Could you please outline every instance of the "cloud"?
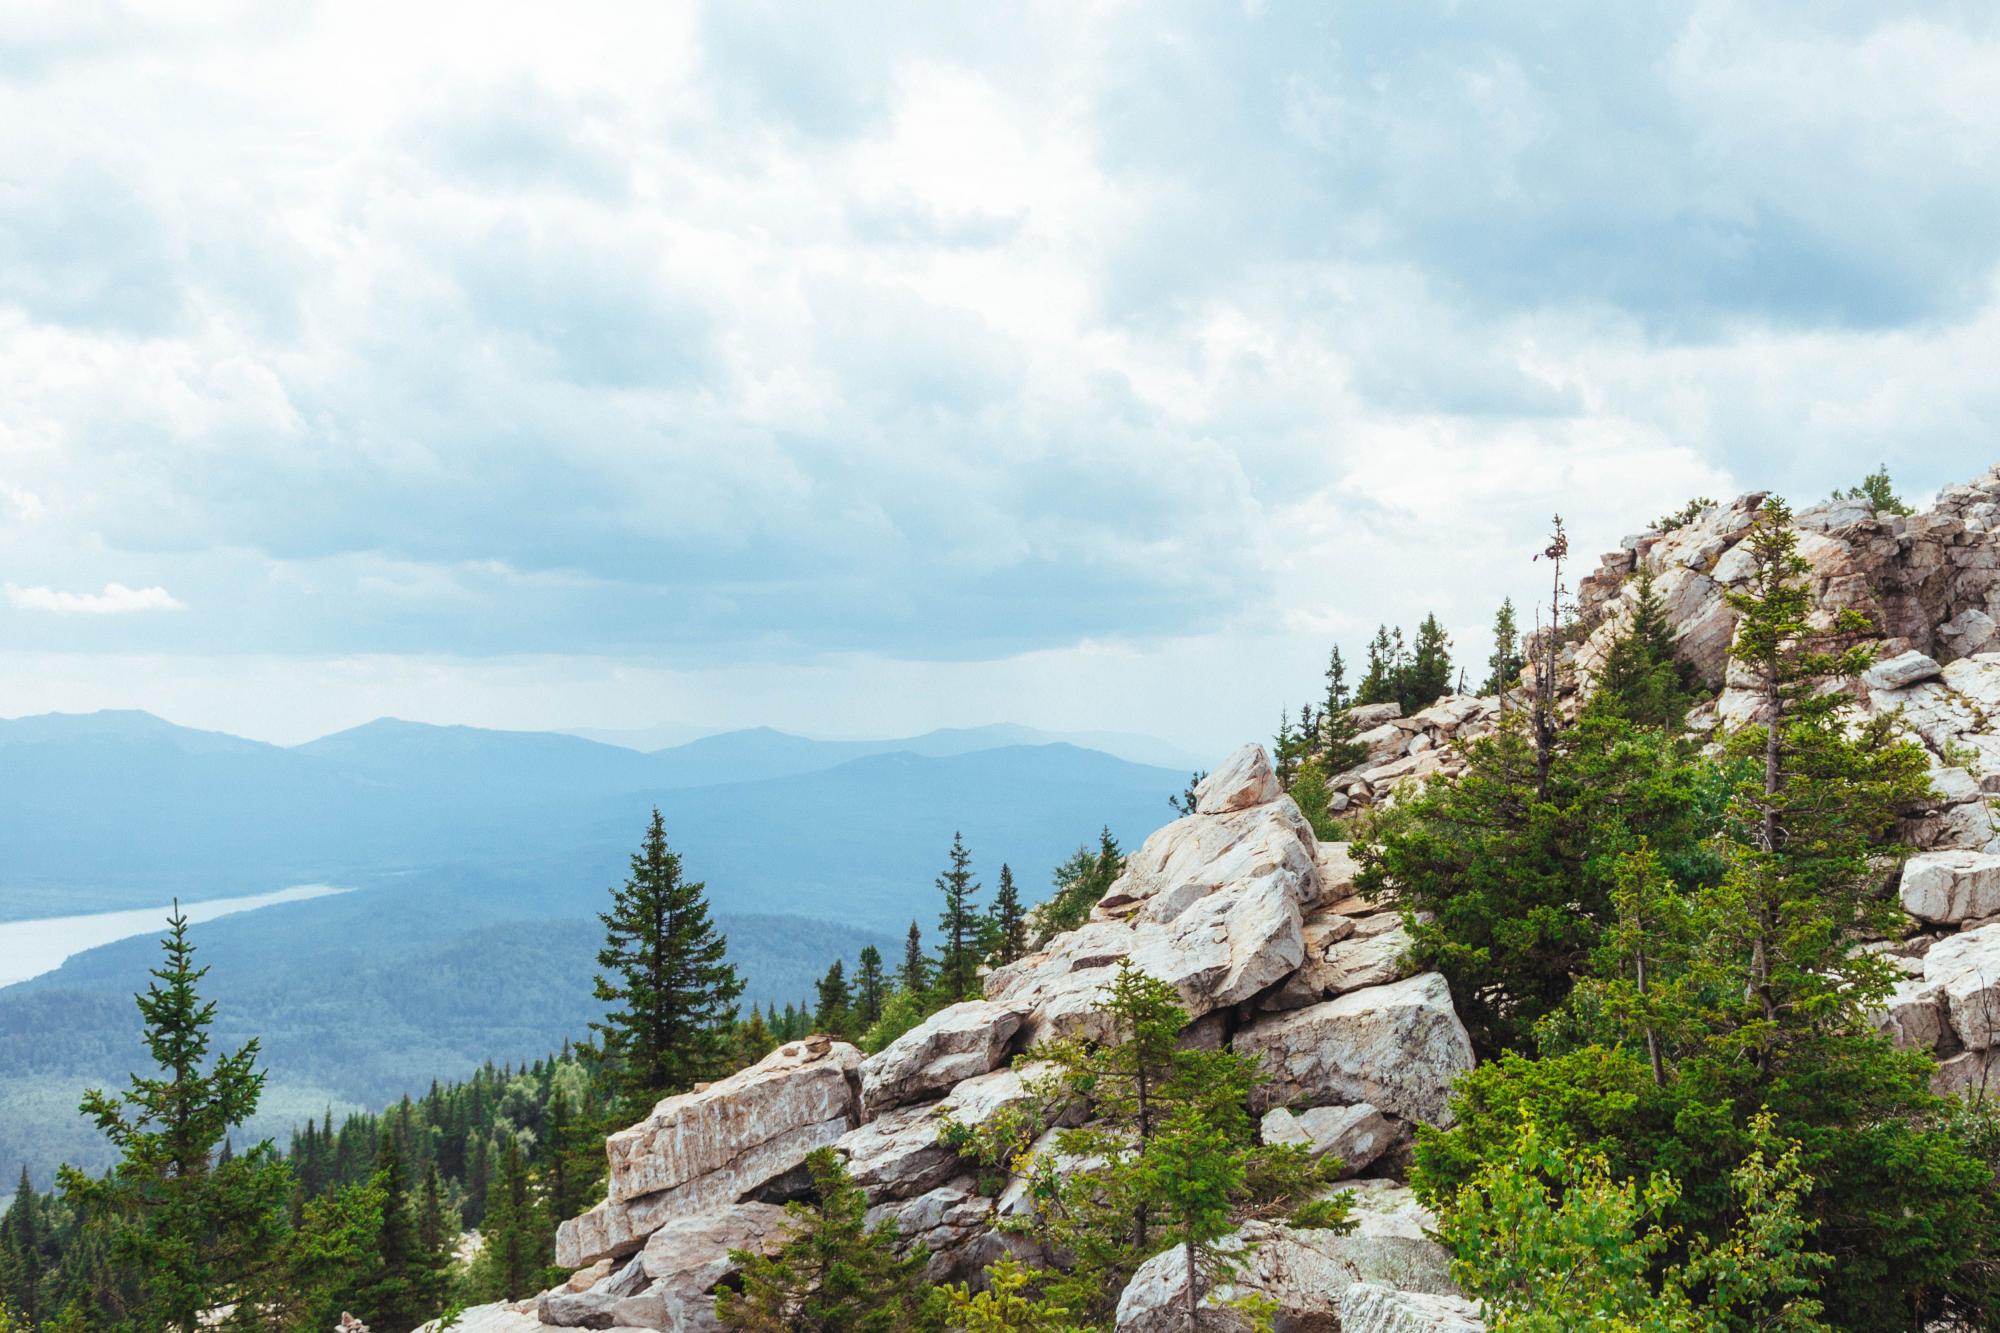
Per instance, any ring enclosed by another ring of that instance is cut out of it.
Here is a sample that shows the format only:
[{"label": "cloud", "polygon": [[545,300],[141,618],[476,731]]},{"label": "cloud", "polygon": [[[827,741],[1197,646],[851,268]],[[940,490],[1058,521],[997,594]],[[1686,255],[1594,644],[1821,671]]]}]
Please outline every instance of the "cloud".
[{"label": "cloud", "polygon": [[82,593],[57,590],[40,586],[22,587],[9,582],[3,586],[9,605],[18,610],[45,611],[60,614],[111,615],[150,611],[177,611],[186,609],[186,605],[163,588],[156,586],[135,589],[116,582],[106,583],[101,593]]},{"label": "cloud", "polygon": [[[474,42],[455,19],[358,1],[267,16],[248,6],[134,36],[114,6],[85,23],[58,6],[0,35],[1,115],[23,129],[0,152],[0,564],[39,610],[117,576],[186,599],[173,617],[15,616],[9,640],[21,652],[409,658],[454,663],[586,657],[702,674],[834,662],[861,684],[923,662],[972,696],[975,667],[1042,707],[1062,675],[1006,665],[1062,659],[1169,673],[1256,654],[1265,675],[1312,674],[1326,639],[1432,611],[1476,637],[1502,595],[1521,596],[1549,513],[1570,515],[1580,546],[1616,538],[1688,494],[1774,484],[1810,498],[1885,461],[1909,492],[1978,472],[2000,420],[1990,367],[2000,331],[2000,130],[1985,93],[2000,76],[2000,26],[1972,9],[1683,5],[1034,5],[1003,15],[919,4],[852,12],[592,3],[589,21],[554,28],[506,5],[483,10]],[[1116,689],[1063,707],[1123,707]]]}]

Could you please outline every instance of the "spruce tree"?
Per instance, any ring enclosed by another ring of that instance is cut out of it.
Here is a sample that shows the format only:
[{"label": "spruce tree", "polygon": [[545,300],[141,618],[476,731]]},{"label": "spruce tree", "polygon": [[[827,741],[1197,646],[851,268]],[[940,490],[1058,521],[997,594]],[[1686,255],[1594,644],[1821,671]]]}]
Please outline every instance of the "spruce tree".
[{"label": "spruce tree", "polygon": [[1360,705],[1370,705],[1394,701],[1398,698],[1398,676],[1400,664],[1395,658],[1388,627],[1379,624],[1377,633],[1367,646],[1364,673],[1356,688],[1355,702]]},{"label": "spruce tree", "polygon": [[531,1179],[525,1155],[513,1132],[499,1135],[497,1167],[489,1191],[485,1220],[481,1228],[483,1244],[474,1266],[472,1283],[476,1292],[488,1300],[514,1300],[531,1294],[540,1287],[551,1258],[553,1232]]},{"label": "spruce tree", "polygon": [[426,1173],[421,1199],[417,1212],[417,1241],[425,1278],[425,1290],[432,1311],[442,1310],[449,1294],[450,1276],[457,1240],[457,1229],[444,1201],[444,1184],[434,1161]]},{"label": "spruce tree", "polygon": [[215,1004],[201,1000],[197,986],[208,970],[194,966],[194,947],[177,904],[161,942],[165,960],[138,1001],[146,1049],[161,1073],[131,1076],[129,1089],[115,1096],[93,1088],[84,1095],[81,1109],[121,1154],[109,1175],[96,1179],[69,1165],[60,1170],[65,1198],[110,1233],[114,1258],[140,1279],[138,1320],[143,1327],[194,1332],[204,1312],[255,1289],[278,1255],[290,1185],[289,1171],[267,1140],[220,1166],[215,1159],[228,1131],[255,1114],[266,1076],[256,1068],[257,1040],[208,1061]]},{"label": "spruce tree", "polygon": [[929,962],[923,948],[919,924],[913,920],[907,933],[903,961],[897,973],[897,985],[904,993],[914,996],[926,995],[930,987],[930,971]]},{"label": "spruce tree", "polygon": [[430,1274],[418,1237],[403,1153],[396,1132],[383,1134],[373,1180],[381,1193],[381,1225],[377,1234],[372,1266],[373,1278],[363,1298],[363,1319],[373,1327],[411,1328],[433,1313]]},{"label": "spruce tree", "polygon": [[1346,668],[1341,651],[1337,645],[1331,649],[1328,668],[1325,673],[1326,691],[1322,711],[1323,719],[1329,722],[1344,713],[1354,704],[1346,680]]},{"label": "spruce tree", "polygon": [[630,873],[623,887],[613,890],[613,910],[600,914],[608,936],[597,963],[609,973],[596,977],[595,998],[616,1006],[591,1027],[604,1035],[626,1111],[636,1111],[726,1070],[733,1054],[731,1036],[743,983],[726,957],[726,940],[711,923],[703,882],[684,879],[680,858],[668,848],[662,815],[655,807],[641,849],[632,856]]},{"label": "spruce tree", "polygon": [[880,1019],[887,985],[880,951],[872,944],[863,947],[859,953],[855,992],[855,1027],[864,1030]]},{"label": "spruce tree", "polygon": [[1433,613],[1420,622],[1413,652],[1407,666],[1400,674],[1398,695],[1405,716],[1422,710],[1450,691],[1452,683],[1452,666],[1450,656],[1450,639]]},{"label": "spruce tree", "polygon": [[1608,648],[1590,704],[1642,726],[1676,729],[1686,713],[1689,695],[1685,671],[1677,659],[1672,629],[1650,572],[1642,570],[1637,579],[1635,601],[1630,619]]},{"label": "spruce tree", "polygon": [[17,1188],[7,1213],[0,1220],[0,1309],[10,1305],[31,1327],[42,1318],[42,1289],[47,1263],[47,1240],[41,1200],[32,1185],[27,1166],[23,1162]]},{"label": "spruce tree", "polygon": [[754,1333],[916,1333],[923,1325],[924,1289],[921,1276],[929,1255],[921,1244],[899,1257],[899,1237],[893,1222],[867,1226],[867,1194],[849,1178],[841,1158],[832,1148],[819,1148],[808,1155],[806,1165],[812,1181],[812,1198],[786,1205],[785,1239],[775,1255],[735,1251],[730,1255],[740,1274],[740,1290],[722,1289],[716,1298],[715,1315],[723,1327]]},{"label": "spruce tree", "polygon": [[980,955],[981,920],[973,901],[980,889],[970,870],[971,858],[960,834],[955,833],[949,855],[949,867],[937,877],[936,884],[945,902],[939,918],[941,941],[934,971],[934,989],[939,1003],[950,1004],[970,997],[975,993]]},{"label": "spruce tree", "polygon": [[1512,688],[1518,683],[1524,660],[1520,652],[1520,634],[1515,607],[1509,597],[1504,599],[1495,617],[1493,651],[1488,660],[1488,673],[1481,692],[1489,696],[1499,695]]},{"label": "spruce tree", "polygon": [[988,938],[988,958],[994,965],[1005,965],[1021,957],[1027,950],[1026,917],[1010,867],[1003,862],[993,903],[989,911],[986,934]]},{"label": "spruce tree", "polygon": [[836,1036],[847,1036],[851,1017],[852,997],[846,978],[843,961],[837,959],[832,962],[823,978],[817,984],[817,1002],[814,1015],[814,1023],[819,1031]]}]

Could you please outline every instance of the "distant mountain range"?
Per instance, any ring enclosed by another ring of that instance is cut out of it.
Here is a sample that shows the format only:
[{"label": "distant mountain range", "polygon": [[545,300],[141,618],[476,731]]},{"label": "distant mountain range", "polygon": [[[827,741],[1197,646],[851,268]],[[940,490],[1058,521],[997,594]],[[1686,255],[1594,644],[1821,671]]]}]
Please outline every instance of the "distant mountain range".
[{"label": "distant mountain range", "polygon": [[[178,726],[139,712],[0,721],[0,920],[162,904],[170,896],[210,898],[314,881],[353,886],[354,893],[251,911],[194,927],[227,1033],[262,1036],[277,1120],[328,1102],[376,1104],[489,1059],[528,1058],[584,1032],[599,1008],[589,994],[600,911],[656,804],[690,874],[703,879],[756,1000],[803,999],[826,964],[872,942],[892,954],[912,918],[929,933],[939,910],[934,882],[954,832],[963,832],[988,890],[1006,860],[1031,898],[1044,895],[1051,868],[1105,825],[1130,846],[1171,817],[1165,798],[1185,783],[1185,768],[1144,766],[1075,744],[1011,744],[1025,729],[981,728],[887,742],[822,742],[765,730],[724,733],[649,754],[564,734],[503,732],[382,720],[289,749]],[[0,1162],[26,1157],[42,1180],[59,1157],[95,1164],[98,1142],[72,1111],[82,1085],[121,1078],[139,1057],[131,998],[153,960],[154,942],[137,938],[86,952],[53,973],[0,990]]]}]

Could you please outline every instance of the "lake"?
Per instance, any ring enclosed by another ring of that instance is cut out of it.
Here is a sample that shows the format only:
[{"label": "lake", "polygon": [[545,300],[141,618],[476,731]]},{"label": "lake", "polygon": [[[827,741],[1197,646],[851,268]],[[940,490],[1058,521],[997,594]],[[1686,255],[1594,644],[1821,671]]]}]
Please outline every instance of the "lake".
[{"label": "lake", "polygon": [[[14,921],[0,922],[0,988],[55,970],[68,958],[82,951],[129,937],[163,934],[171,906]],[[181,903],[180,911],[193,923],[269,906],[347,892],[346,888],[317,884],[294,886],[266,893]]]}]

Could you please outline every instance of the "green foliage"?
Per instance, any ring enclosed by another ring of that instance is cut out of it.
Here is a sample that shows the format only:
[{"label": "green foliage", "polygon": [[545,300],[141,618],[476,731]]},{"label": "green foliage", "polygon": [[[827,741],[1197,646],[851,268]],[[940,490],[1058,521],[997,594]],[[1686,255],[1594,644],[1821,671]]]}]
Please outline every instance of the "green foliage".
[{"label": "green foliage", "polygon": [[1373,897],[1391,896],[1406,912],[1416,960],[1451,980],[1455,1003],[1483,1055],[1528,1044],[1535,1021],[1559,1006],[1598,945],[1610,911],[1616,860],[1646,832],[1657,852],[1695,883],[1718,878],[1721,865],[1705,845],[1720,819],[1726,783],[1723,770],[1679,741],[1604,715],[1588,715],[1559,734],[1545,797],[1537,796],[1538,766],[1520,713],[1508,713],[1495,733],[1470,743],[1462,777],[1428,785],[1422,793],[1375,816],[1355,844],[1360,889]]},{"label": "green foliage", "polygon": [[817,985],[817,999],[814,1014],[814,1025],[819,1031],[844,1038],[849,1031],[852,1005],[852,995],[846,980],[844,964],[836,958],[830,965],[826,974]]},{"label": "green foliage", "polygon": [[1293,776],[1289,793],[1321,841],[1341,841],[1345,830],[1330,808],[1332,792],[1328,785],[1324,762],[1319,756],[1313,756],[1300,762]]},{"label": "green foliage", "polygon": [[481,1247],[468,1278],[468,1288],[477,1301],[516,1300],[535,1293],[552,1277],[553,1225],[530,1178],[526,1156],[516,1135],[500,1136],[496,1173],[489,1190]]},{"label": "green foliage", "polygon": [[1084,1327],[1070,1320],[1068,1310],[1032,1294],[1036,1274],[1012,1258],[1004,1258],[985,1269],[986,1288],[975,1294],[968,1283],[941,1288],[944,1322],[951,1333],[1089,1333]]},{"label": "green foliage", "polygon": [[[1067,1259],[1065,1266],[1036,1274],[1032,1306],[1060,1327],[1109,1328],[1119,1294],[1141,1262],[1172,1245],[1187,1250],[1198,1272],[1215,1278],[1234,1262],[1215,1242],[1249,1216],[1292,1216],[1300,1225],[1346,1227],[1344,1200],[1319,1198],[1337,1164],[1315,1159],[1295,1146],[1259,1146],[1247,1105],[1258,1078],[1254,1061],[1229,1050],[1184,1050],[1179,1039],[1188,1019],[1172,988],[1123,962],[1102,992],[1103,1041],[1064,1039],[1040,1045],[1024,1059],[1049,1065],[1029,1082],[1030,1102],[970,1127],[945,1118],[939,1138],[984,1171],[996,1189],[1007,1175],[1022,1180],[1030,1208],[1009,1224]],[[1042,1133],[1057,1125],[1052,1149],[1039,1155],[1028,1150]]]},{"label": "green foliage", "polygon": [[917,922],[913,920],[908,930],[903,960],[897,974],[897,983],[900,989],[909,994],[923,994],[931,989],[931,972],[928,958],[923,948],[920,929]]},{"label": "green foliage", "polygon": [[714,1310],[723,1327],[758,1333],[914,1333],[926,1302],[921,1277],[928,1255],[921,1245],[902,1258],[896,1254],[899,1239],[893,1224],[868,1227],[866,1194],[849,1178],[839,1155],[823,1147],[806,1157],[814,1194],[810,1200],[788,1204],[785,1238],[774,1254],[731,1252],[740,1275],[740,1290],[719,1292]]},{"label": "green foliage", "polygon": [[1181,793],[1169,794],[1168,803],[1177,816],[1183,817],[1195,813],[1198,787],[1207,776],[1207,770],[1192,771]]},{"label": "green foliage", "polygon": [[[857,1028],[865,1030],[880,1018],[887,988],[881,952],[875,945],[867,945],[862,948],[858,956],[854,1005],[854,1023]],[[1003,866],[1003,883],[1008,880]]]},{"label": "green foliage", "polygon": [[1680,509],[1655,520],[1652,526],[1661,533],[1671,533],[1697,520],[1707,510],[1715,507],[1717,502],[1708,497],[1693,497]]},{"label": "green foliage", "polygon": [[[1123,870],[1124,854],[1107,826],[1101,830],[1098,847],[1081,846],[1053,873],[1054,895],[1033,912],[1033,936],[1037,947],[1055,934],[1080,927]],[[1192,794],[1187,804],[1192,812]]]},{"label": "green foliage", "polygon": [[953,1003],[977,995],[977,971],[982,952],[982,920],[973,902],[980,889],[970,870],[971,858],[961,836],[955,832],[949,855],[949,864],[935,882],[945,904],[939,918],[940,947],[932,968],[933,988],[942,1004]]},{"label": "green foliage", "polygon": [[1508,1151],[1494,1156],[1453,1196],[1439,1218],[1438,1239],[1454,1254],[1453,1278],[1482,1302],[1492,1333],[1563,1333],[1585,1327],[1648,1333],[1705,1333],[1726,1328],[1821,1333],[1823,1307],[1813,1294],[1827,1258],[1806,1248],[1814,1228],[1800,1208],[1812,1182],[1799,1165],[1799,1145],[1777,1143],[1769,1114],[1754,1118],[1752,1151],[1729,1177],[1737,1218],[1723,1241],[1685,1243],[1670,1219],[1682,1193],[1673,1176],[1659,1172],[1643,1180],[1618,1178],[1602,1154],[1573,1148],[1548,1135],[1530,1114],[1523,1117]]},{"label": "green foliage", "polygon": [[1867,475],[1859,486],[1849,488],[1844,493],[1836,488],[1831,498],[1835,500],[1854,499],[1867,501],[1876,512],[1897,515],[1910,515],[1913,511],[1895,492],[1886,465],[1882,463],[1876,471]]},{"label": "green foliage", "polygon": [[869,1053],[878,1052],[915,1027],[933,1012],[927,993],[898,988],[887,1000],[877,1021],[862,1033],[857,1042],[861,1049]]},{"label": "green foliage", "polygon": [[128,1090],[115,1096],[93,1089],[83,1098],[82,1111],[115,1146],[121,1158],[109,1176],[95,1179],[66,1166],[61,1175],[64,1196],[106,1229],[113,1259],[140,1277],[139,1306],[132,1314],[143,1327],[194,1331],[203,1312],[252,1290],[273,1260],[284,1226],[289,1173],[268,1142],[220,1161],[228,1131],[254,1113],[263,1084],[255,1041],[209,1060],[215,1006],[202,1001],[196,988],[208,969],[195,967],[185,919],[176,909],[162,943],[165,960],[138,1001],[147,1049],[160,1074],[132,1076]]},{"label": "green foliage", "polygon": [[1364,675],[1356,690],[1356,704],[1398,703],[1404,715],[1417,713],[1451,690],[1453,680],[1449,638],[1433,613],[1420,622],[1412,647],[1406,645],[1402,630],[1381,626],[1368,646]]}]

